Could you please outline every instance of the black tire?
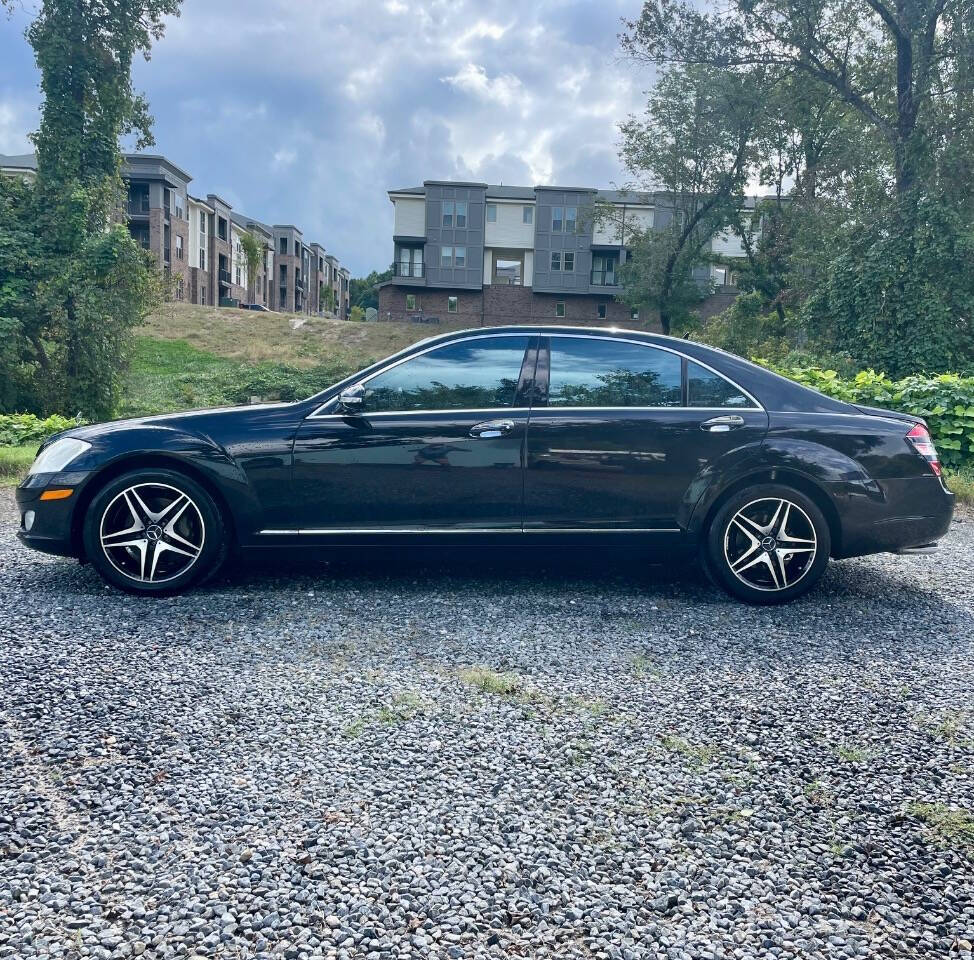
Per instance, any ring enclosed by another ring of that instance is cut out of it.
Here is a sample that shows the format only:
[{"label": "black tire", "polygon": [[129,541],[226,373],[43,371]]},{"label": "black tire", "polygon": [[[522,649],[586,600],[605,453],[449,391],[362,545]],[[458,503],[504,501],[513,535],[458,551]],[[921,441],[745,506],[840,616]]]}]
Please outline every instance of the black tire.
[{"label": "black tire", "polygon": [[219,570],[226,556],[228,539],[222,514],[212,497],[197,481],[178,471],[160,468],[134,469],[110,481],[93,497],[83,521],[83,539],[86,556],[106,581],[127,592],[143,595],[169,595],[183,591],[210,578]]},{"label": "black tire", "polygon": [[[822,511],[814,501],[801,491],[782,484],[769,483],[746,488],[732,495],[718,510],[712,520],[704,542],[704,561],[709,575],[729,594],[752,604],[783,604],[794,600],[813,588],[825,573],[831,550],[830,529]],[[774,528],[784,520],[784,530]]]}]

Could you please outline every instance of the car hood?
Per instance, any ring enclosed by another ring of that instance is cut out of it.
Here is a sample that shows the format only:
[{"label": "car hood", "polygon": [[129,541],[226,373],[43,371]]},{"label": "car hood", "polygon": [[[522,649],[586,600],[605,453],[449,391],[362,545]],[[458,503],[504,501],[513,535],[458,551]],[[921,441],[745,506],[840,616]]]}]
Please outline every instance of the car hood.
[{"label": "car hood", "polygon": [[141,428],[184,429],[204,429],[203,423],[212,423],[214,418],[219,418],[220,423],[230,427],[234,419],[248,418],[264,410],[276,410],[294,407],[295,403],[265,403],[223,407],[204,408],[173,413],[121,419],[74,427],[50,437],[44,445],[62,437],[72,437],[89,441],[115,433]]}]

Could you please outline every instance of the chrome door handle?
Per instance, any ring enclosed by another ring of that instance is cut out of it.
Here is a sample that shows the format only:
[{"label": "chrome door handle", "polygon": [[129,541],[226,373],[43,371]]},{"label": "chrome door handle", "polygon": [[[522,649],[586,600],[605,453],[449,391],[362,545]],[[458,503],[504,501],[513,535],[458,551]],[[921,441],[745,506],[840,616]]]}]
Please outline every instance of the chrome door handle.
[{"label": "chrome door handle", "polygon": [[743,426],[745,421],[740,415],[725,415],[715,417],[701,423],[701,429],[710,432],[727,432],[732,429]]},{"label": "chrome door handle", "polygon": [[489,421],[477,424],[470,429],[469,435],[474,438],[484,439],[501,437],[512,432],[515,428],[515,424],[513,420],[506,419]]}]

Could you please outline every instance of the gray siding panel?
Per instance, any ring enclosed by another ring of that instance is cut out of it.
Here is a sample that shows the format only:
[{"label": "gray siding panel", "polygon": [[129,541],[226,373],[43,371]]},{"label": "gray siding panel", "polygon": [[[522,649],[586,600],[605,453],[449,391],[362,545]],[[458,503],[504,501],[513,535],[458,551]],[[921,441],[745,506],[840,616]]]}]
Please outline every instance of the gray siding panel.
[{"label": "gray siding panel", "polygon": [[[591,209],[597,191],[583,189],[571,190],[537,187],[536,192],[535,229],[535,250],[533,280],[533,288],[539,292],[564,293],[588,293],[592,258],[593,227]],[[577,222],[575,234],[552,230],[552,211],[554,207],[575,207],[577,211]],[[574,253],[574,271],[566,272],[563,268],[565,251]],[[551,252],[561,253],[562,270],[551,270]]]},{"label": "gray siding panel", "polygon": [[[483,276],[486,191],[486,185],[427,183],[426,188],[426,208],[427,240],[425,252],[427,286],[437,286],[464,289],[481,289]],[[466,227],[458,228],[455,223],[449,227],[443,227],[443,201],[458,201],[467,203]],[[443,246],[466,247],[465,267],[442,267],[442,250]]]}]

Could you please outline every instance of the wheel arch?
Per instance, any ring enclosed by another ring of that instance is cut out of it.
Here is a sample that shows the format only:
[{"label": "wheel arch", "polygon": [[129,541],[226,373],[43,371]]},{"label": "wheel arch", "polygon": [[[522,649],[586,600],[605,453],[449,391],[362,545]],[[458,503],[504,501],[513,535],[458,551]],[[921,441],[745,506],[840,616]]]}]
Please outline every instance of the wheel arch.
[{"label": "wheel arch", "polygon": [[774,483],[792,487],[808,496],[821,510],[829,527],[832,556],[840,555],[842,536],[842,526],[839,514],[834,503],[826,490],[813,479],[802,473],[785,468],[769,467],[751,472],[738,478],[724,487],[706,508],[701,515],[692,517],[694,532],[700,536],[704,536],[716,514],[727,500],[743,489],[762,483]]},{"label": "wheel arch", "polygon": [[88,508],[95,497],[109,482],[132,470],[142,468],[170,469],[185,475],[199,484],[211,496],[219,511],[231,545],[237,543],[237,534],[234,516],[227,499],[209,476],[189,461],[178,456],[161,452],[134,452],[108,463],[88,480],[72,513],[71,543],[76,556],[84,561],[83,524]]}]

